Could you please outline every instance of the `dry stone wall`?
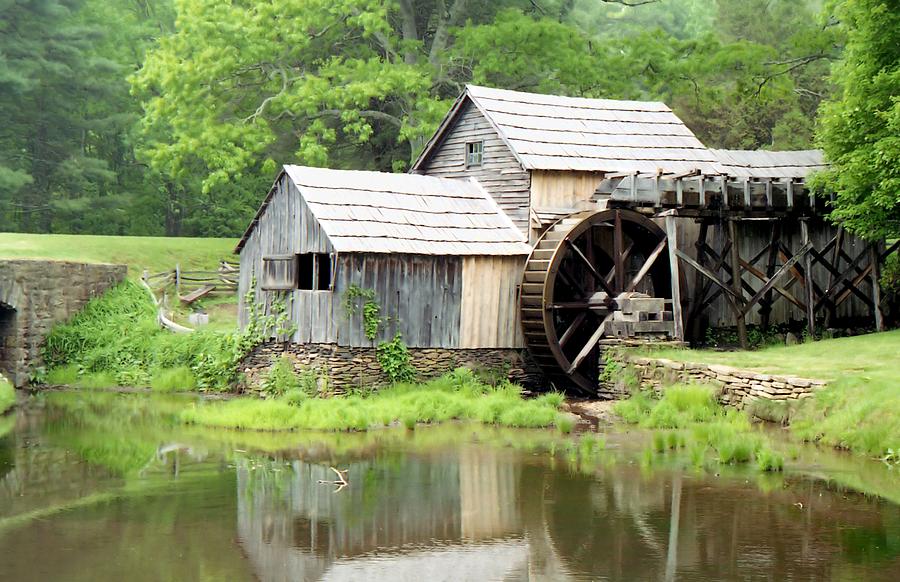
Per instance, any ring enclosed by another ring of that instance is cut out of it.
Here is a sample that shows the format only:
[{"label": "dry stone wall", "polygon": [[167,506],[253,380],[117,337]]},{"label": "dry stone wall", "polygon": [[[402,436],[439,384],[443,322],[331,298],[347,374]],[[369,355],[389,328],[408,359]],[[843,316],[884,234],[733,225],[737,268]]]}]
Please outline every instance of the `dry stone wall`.
[{"label": "dry stone wall", "polygon": [[[818,390],[826,386],[826,381],[786,375],[768,374],[721,365],[679,362],[666,359],[635,356],[623,352],[610,354],[609,361],[615,361],[624,374],[635,374],[641,386],[659,393],[664,387],[677,382],[688,383],[707,383],[716,386],[719,403],[741,409],[756,400],[763,399],[780,401],[797,400],[810,397]],[[628,391],[623,382],[608,382],[603,391],[607,398],[627,398]]]},{"label": "dry stone wall", "polygon": [[[251,391],[258,390],[263,377],[278,358],[287,355],[292,361],[296,373],[312,369],[326,379],[331,392],[339,394],[356,387],[378,387],[389,383],[377,360],[375,347],[346,347],[333,344],[302,344],[271,341],[262,344],[253,350],[243,361],[241,367]],[[539,388],[541,374],[520,349],[486,349],[409,348],[411,363],[421,379],[434,378],[459,367],[463,367],[503,374],[511,381],[529,388]]]},{"label": "dry stone wall", "polygon": [[125,265],[91,264],[58,261],[6,260],[0,262],[0,370],[4,371],[17,387],[25,385],[32,370],[41,365],[41,344],[54,325],[70,319],[91,299],[124,280],[128,269]]}]

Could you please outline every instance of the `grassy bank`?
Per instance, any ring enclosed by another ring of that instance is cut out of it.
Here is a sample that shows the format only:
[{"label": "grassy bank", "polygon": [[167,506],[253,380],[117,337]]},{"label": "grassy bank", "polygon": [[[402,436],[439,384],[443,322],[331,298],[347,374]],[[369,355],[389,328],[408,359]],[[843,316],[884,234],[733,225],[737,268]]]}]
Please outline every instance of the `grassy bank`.
[{"label": "grassy bank", "polygon": [[176,263],[180,263],[184,270],[214,270],[222,259],[236,260],[232,252],[237,240],[222,238],[149,237],[119,236],[26,234],[22,233],[0,233],[0,258],[46,259],[101,263],[116,263],[129,265],[129,277],[138,278],[144,269],[156,272],[174,269]]},{"label": "grassy bank", "polygon": [[828,380],[829,386],[814,397],[800,402],[783,411],[793,430],[800,437],[874,456],[883,456],[900,448],[900,330],[848,338],[831,339],[791,346],[778,346],[751,352],[719,352],[684,350],[661,350],[653,352],[653,356],[688,362],[713,363],[770,373],[794,375]]},{"label": "grassy bank", "polygon": [[751,424],[746,413],[725,409],[716,403],[712,387],[693,385],[679,385],[667,388],[661,399],[656,400],[643,393],[639,393],[615,405],[614,411],[627,422],[647,429],[656,429],[648,455],[683,449],[694,466],[703,467],[712,462],[720,464],[751,464],[763,471],[782,471],[784,459]]},{"label": "grassy bank", "polygon": [[188,390],[196,388],[215,391],[227,389],[236,378],[236,364],[257,340],[244,333],[227,333],[205,330],[187,334],[175,334],[161,329],[157,323],[155,309],[147,293],[136,283],[127,281],[100,298],[94,299],[69,323],[55,327],[46,339],[43,350],[44,359],[49,369],[45,378],[48,383],[74,385],[84,388],[102,388],[116,386],[152,387],[162,391]]},{"label": "grassy bank", "polygon": [[2,414],[14,406],[16,401],[15,391],[11,383],[7,379],[0,375],[0,414]]},{"label": "grassy bank", "polygon": [[411,429],[418,423],[438,423],[451,420],[464,420],[503,426],[536,428],[555,425],[560,415],[558,410],[564,398],[555,392],[532,399],[523,398],[519,386],[504,384],[495,387],[481,383],[467,370],[461,370],[423,384],[400,384],[366,395],[339,396],[326,399],[307,397],[301,391],[290,392],[279,398],[264,400],[253,397],[236,399],[226,402],[204,402],[183,413],[182,418],[185,422],[202,426],[271,431],[286,430],[364,431],[373,428],[401,424]]}]

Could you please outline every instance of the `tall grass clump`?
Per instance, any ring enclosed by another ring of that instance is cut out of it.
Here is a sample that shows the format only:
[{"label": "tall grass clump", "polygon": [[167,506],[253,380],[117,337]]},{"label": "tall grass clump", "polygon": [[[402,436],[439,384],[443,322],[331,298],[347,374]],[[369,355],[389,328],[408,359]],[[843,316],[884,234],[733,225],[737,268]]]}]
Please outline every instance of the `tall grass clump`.
[{"label": "tall grass clump", "polygon": [[196,389],[197,382],[193,373],[189,367],[185,366],[180,366],[175,368],[160,370],[154,374],[150,381],[150,386],[153,391],[158,392],[188,392]]},{"label": "tall grass clump", "polygon": [[11,383],[4,377],[0,374],[0,414],[4,413],[15,405],[16,401],[16,397],[14,388]]},{"label": "tall grass clump", "polygon": [[667,388],[660,400],[654,401],[646,394],[642,392],[637,393],[627,400],[617,403],[613,409],[622,419],[631,424],[637,424],[646,428],[660,428],[671,429],[684,428],[698,422],[704,422],[712,419],[720,409],[714,398],[712,388],[700,385],[678,385]]},{"label": "tall grass clump", "polygon": [[397,384],[371,393],[345,395],[328,398],[307,397],[301,399],[293,398],[290,393],[260,403],[259,399],[241,398],[226,402],[204,402],[181,416],[184,422],[208,426],[262,430],[316,430],[335,431],[350,430],[363,431],[373,428],[398,425],[413,430],[418,423],[438,423],[454,420],[470,421],[514,427],[548,427],[558,422],[562,398],[552,395],[531,399],[523,398],[520,387],[507,383],[491,386],[480,382],[470,371],[461,369],[422,384]]},{"label": "tall grass clump", "polygon": [[152,386],[154,382],[159,386],[167,370],[181,370],[182,380],[188,379],[183,370],[189,370],[193,378],[193,385],[202,390],[225,390],[237,378],[237,364],[259,339],[247,332],[231,333],[200,331],[184,334],[175,334],[161,329],[157,323],[155,306],[145,289],[132,281],[126,281],[100,297],[92,300],[68,323],[55,327],[48,336],[43,347],[44,360],[49,368],[46,380],[53,383],[78,384],[97,384],[92,380],[83,378],[98,374],[104,375],[104,381],[112,377],[111,385],[130,386]]}]

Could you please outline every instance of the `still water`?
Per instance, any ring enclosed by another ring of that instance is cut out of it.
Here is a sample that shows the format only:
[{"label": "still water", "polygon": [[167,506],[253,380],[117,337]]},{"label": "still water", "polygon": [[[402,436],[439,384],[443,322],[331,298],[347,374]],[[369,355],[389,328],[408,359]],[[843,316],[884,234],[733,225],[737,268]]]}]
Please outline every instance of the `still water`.
[{"label": "still water", "polygon": [[[182,427],[174,419],[187,400],[138,395],[57,393],[44,396],[12,416],[0,417],[0,580],[264,580],[900,580],[900,476],[880,464],[808,448],[782,475],[766,476],[749,470],[689,469],[677,457],[648,456],[641,433],[609,434],[603,450],[579,454],[567,438],[545,431],[494,430],[466,425],[334,435],[237,433]],[[347,487],[329,483],[339,478],[330,467],[346,470]]]}]

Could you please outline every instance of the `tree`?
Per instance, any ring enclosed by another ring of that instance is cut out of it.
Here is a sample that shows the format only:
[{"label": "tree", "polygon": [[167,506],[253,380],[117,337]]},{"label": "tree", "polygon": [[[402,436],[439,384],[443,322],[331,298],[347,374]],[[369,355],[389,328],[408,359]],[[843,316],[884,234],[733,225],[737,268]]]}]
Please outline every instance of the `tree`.
[{"label": "tree", "polygon": [[837,193],[831,217],[858,235],[868,238],[895,238],[900,236],[900,3],[896,0],[847,0],[837,6],[837,15],[847,35],[843,58],[834,69],[832,79],[839,87],[839,92],[823,105],[820,112],[818,138],[830,167],[813,182],[822,189]]}]

